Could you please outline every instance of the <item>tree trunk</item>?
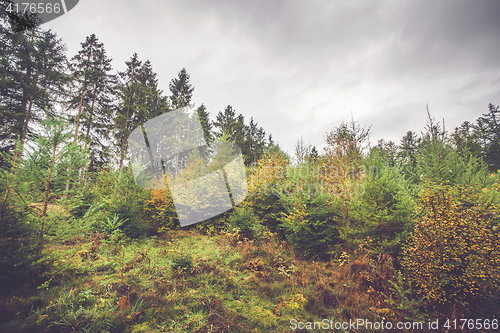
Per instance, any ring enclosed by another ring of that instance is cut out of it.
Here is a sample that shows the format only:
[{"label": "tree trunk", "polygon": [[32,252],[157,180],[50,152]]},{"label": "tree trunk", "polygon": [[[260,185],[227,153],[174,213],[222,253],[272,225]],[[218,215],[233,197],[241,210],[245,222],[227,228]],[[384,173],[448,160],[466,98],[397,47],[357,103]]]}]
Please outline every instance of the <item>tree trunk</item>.
[{"label": "tree trunk", "polygon": [[[83,95],[84,97],[87,81],[87,79],[85,78],[80,98],[79,106],[79,110],[77,115],[76,122],[74,138],[74,142],[76,142],[78,133],[80,117],[83,104]],[[68,169],[68,176],[65,188],[65,196],[68,197],[69,191],[70,178],[71,170],[71,165]]]}]

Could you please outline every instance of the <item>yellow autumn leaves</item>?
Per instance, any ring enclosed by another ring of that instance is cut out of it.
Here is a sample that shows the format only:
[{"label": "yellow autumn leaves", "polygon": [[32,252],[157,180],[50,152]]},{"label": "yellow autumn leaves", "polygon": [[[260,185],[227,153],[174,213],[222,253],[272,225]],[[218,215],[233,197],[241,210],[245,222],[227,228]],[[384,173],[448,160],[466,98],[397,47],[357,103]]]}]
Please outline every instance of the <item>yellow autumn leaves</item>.
[{"label": "yellow autumn leaves", "polygon": [[500,280],[500,234],[492,228],[498,217],[498,207],[494,205],[485,206],[481,202],[481,197],[469,189],[439,185],[425,187],[421,195],[422,201],[418,210],[420,221],[416,223],[413,240],[404,251],[402,265],[408,272],[408,276],[421,296],[425,297],[430,303],[446,306],[450,305],[466,307],[470,302],[483,296],[498,288]]}]

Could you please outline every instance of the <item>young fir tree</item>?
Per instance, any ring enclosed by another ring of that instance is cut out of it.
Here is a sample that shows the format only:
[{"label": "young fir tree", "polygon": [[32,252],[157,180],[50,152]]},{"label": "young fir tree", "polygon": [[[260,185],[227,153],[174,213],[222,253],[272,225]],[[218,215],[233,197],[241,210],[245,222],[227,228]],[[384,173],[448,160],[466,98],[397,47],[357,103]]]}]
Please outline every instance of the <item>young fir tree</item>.
[{"label": "young fir tree", "polygon": [[75,177],[75,173],[68,173],[67,170],[71,165],[71,170],[77,170],[88,163],[88,149],[82,149],[79,144],[71,140],[73,135],[71,126],[62,118],[58,117],[54,117],[47,113],[46,118],[41,123],[41,128],[38,134],[34,137],[33,147],[30,147],[22,167],[22,172],[27,180],[32,180],[32,194],[35,195],[34,200],[42,202],[41,215],[46,217],[48,205],[52,197],[59,197],[63,191],[65,182],[68,177]]},{"label": "young fir tree", "polygon": [[369,157],[364,161],[366,171],[376,165],[376,172],[370,172],[361,179],[349,201],[350,216],[344,220],[340,231],[341,237],[350,248],[354,250],[361,245],[370,253],[375,256],[381,253],[390,255],[395,258],[399,253],[402,245],[406,240],[409,234],[414,206],[414,202],[409,192],[405,190],[408,186],[399,166],[390,166],[386,161],[386,157],[379,149],[372,149]]}]

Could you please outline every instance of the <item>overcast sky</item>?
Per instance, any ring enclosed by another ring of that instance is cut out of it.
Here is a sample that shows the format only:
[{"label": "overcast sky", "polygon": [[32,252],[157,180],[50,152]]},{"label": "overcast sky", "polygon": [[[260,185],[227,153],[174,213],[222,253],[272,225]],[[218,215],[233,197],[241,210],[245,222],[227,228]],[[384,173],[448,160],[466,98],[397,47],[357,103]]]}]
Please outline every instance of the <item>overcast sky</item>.
[{"label": "overcast sky", "polygon": [[43,25],[44,28],[52,28],[67,45],[69,58],[77,53],[86,36],[95,33],[113,60],[113,69],[122,71],[133,53],[137,51],[140,61],[150,60],[165,94],[169,94],[168,84],[184,66],[187,70],[195,89],[192,102],[206,105],[212,119],[229,104],[249,122],[251,116],[291,154],[298,137],[322,150],[325,144],[325,134],[352,117],[362,125],[371,126],[371,144],[382,138],[398,143],[408,129],[420,133],[426,123],[426,103],[437,120],[444,119],[448,132],[466,120],[473,122],[482,114],[487,112],[489,103],[500,105],[500,1],[492,0],[446,1],[421,1],[256,0],[248,1],[226,0],[81,0],[77,6],[65,15]]}]

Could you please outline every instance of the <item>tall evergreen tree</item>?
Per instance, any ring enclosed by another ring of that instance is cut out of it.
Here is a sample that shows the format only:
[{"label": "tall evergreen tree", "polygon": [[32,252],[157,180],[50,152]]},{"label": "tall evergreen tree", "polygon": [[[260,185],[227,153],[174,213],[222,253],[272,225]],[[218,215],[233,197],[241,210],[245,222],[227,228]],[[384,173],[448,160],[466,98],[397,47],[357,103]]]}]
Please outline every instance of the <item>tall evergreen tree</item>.
[{"label": "tall evergreen tree", "polygon": [[[99,41],[93,33],[81,44],[82,48],[71,60],[70,68],[73,81],[73,91],[67,104],[70,109],[76,109],[76,114],[73,119],[75,126],[75,131],[73,137],[73,142],[81,139],[85,148],[90,146],[91,154],[91,167],[95,170],[99,165],[101,166],[105,163],[106,159],[105,155],[107,134],[111,127],[113,94],[113,90],[116,85],[116,76],[109,73],[112,69],[111,64],[112,60],[107,57],[103,44],[98,42]],[[82,180],[83,172],[81,174],[80,181]]]},{"label": "tall evergreen tree", "polygon": [[201,124],[204,134],[207,143],[210,143],[213,139],[212,127],[212,123],[209,118],[209,113],[206,108],[204,104],[201,104],[197,109],[197,113],[200,120]]},{"label": "tall evergreen tree", "polygon": [[224,110],[224,112],[219,112],[214,123],[214,127],[217,128],[216,137],[222,137],[224,133],[231,139],[229,140],[234,140],[234,135],[236,131],[237,125],[237,118],[236,113],[233,109],[229,104]]},{"label": "tall evergreen tree", "polygon": [[169,85],[169,89],[172,94],[170,97],[172,104],[172,108],[177,109],[189,105],[191,100],[194,89],[189,81],[190,77],[187,72],[185,68],[184,68],[178,73],[178,77],[173,79]]},{"label": "tall evergreen tree", "polygon": [[473,154],[478,157],[482,155],[481,146],[479,137],[476,126],[467,121],[465,121],[461,126],[456,128],[452,135],[453,144],[455,148],[461,156],[464,156],[465,150],[467,149]]},{"label": "tall evergreen tree", "polygon": [[248,154],[247,165],[251,165],[255,164],[259,160],[263,153],[266,145],[265,138],[266,133],[262,127],[258,127],[257,121],[255,123],[252,116],[249,125],[247,126],[246,149]]},{"label": "tall evergreen tree", "polygon": [[483,144],[483,155],[490,171],[497,171],[500,167],[500,106],[495,106],[490,103],[488,107],[489,112],[478,119],[477,124],[478,134]]},{"label": "tall evergreen tree", "polygon": [[115,137],[118,142],[119,168],[121,169],[126,158],[127,146],[127,140],[129,135],[133,129],[167,110],[166,101],[161,95],[161,91],[158,91],[156,75],[151,68],[151,64],[148,60],[144,63],[138,60],[137,53],[134,53],[130,60],[126,62],[127,68],[125,72],[120,72],[119,74],[121,81],[118,88],[119,92],[119,104],[115,118]]},{"label": "tall evergreen tree", "polygon": [[3,150],[12,151],[15,147],[14,140],[18,138],[22,149],[26,137],[43,117],[46,109],[53,113],[56,102],[60,100],[66,91],[67,84],[65,47],[52,31],[43,31],[38,28],[21,33],[10,33],[1,37],[3,46],[2,57],[0,69],[0,115],[5,120],[2,126],[1,143]]}]

